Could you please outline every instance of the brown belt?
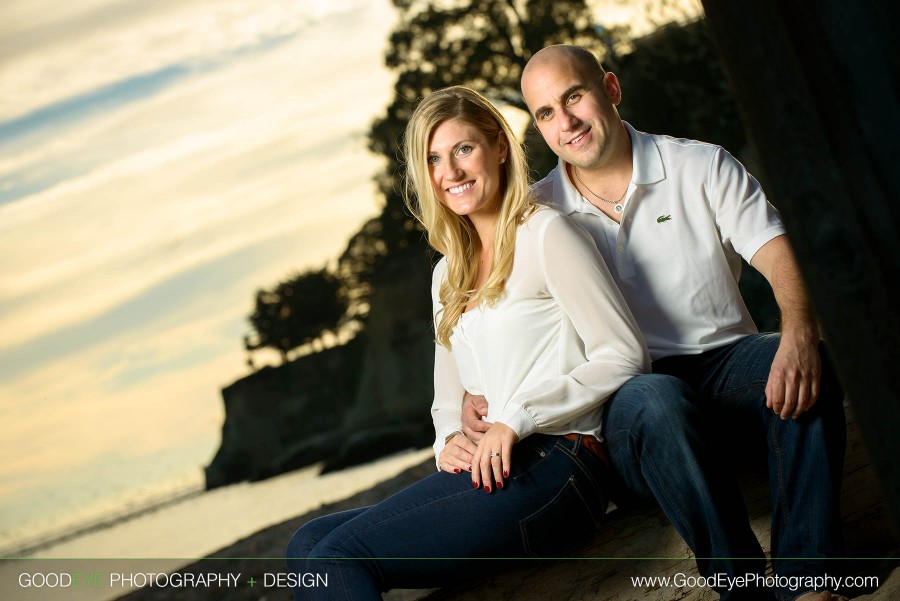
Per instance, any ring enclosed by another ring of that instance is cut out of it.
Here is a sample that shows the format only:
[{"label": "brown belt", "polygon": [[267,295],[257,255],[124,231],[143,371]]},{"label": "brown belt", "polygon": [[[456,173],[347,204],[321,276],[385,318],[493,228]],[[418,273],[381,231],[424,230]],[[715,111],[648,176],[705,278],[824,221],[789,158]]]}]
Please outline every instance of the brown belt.
[{"label": "brown belt", "polygon": [[579,436],[581,436],[581,443],[584,448],[600,460],[606,468],[609,468],[610,462],[608,454],[604,444],[592,435],[580,435],[575,433],[565,434],[563,437],[573,441],[577,441]]}]

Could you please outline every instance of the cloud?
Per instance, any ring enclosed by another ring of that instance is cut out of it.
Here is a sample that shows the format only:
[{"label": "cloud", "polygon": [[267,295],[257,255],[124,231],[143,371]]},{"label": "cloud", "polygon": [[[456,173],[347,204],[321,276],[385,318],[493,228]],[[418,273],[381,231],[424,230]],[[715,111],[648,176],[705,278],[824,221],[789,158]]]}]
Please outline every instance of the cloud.
[{"label": "cloud", "polygon": [[[42,170],[57,174],[73,168],[71,156],[79,157],[82,172],[0,209],[0,270],[19,275],[0,283],[0,301],[5,309],[0,325],[9,327],[0,348],[9,348],[47,332],[96,315],[177,272],[307,223],[344,222],[346,234],[375,210],[369,180],[378,163],[363,151],[363,136],[373,107],[357,103],[358,89],[382,89],[383,107],[389,79],[381,72],[337,56],[338,66],[352,76],[330,84],[324,93],[313,94],[322,68],[294,70],[296,63],[310,60],[309,41],[294,41],[263,57],[238,61],[220,70],[197,75],[162,93],[92,117],[59,140],[50,141],[45,152],[33,150],[27,159],[0,164],[0,175]],[[347,179],[322,178],[320,174],[343,172]]]},{"label": "cloud", "polygon": [[[247,371],[241,343],[255,290],[286,276],[289,271],[334,259],[355,230],[378,210],[372,177],[382,164],[365,149],[368,123],[389,102],[391,76],[382,69],[380,56],[393,14],[388,2],[299,3],[211,2],[75,2],[55,7],[39,0],[0,7],[0,89],[19,91],[0,97],[0,183],[0,417],[3,421],[0,450],[8,458],[0,470],[0,496],[34,494],[63,471],[86,474],[113,457],[128,463],[183,445],[184,440],[203,441],[182,458],[196,469],[213,452],[223,413],[219,388]],[[92,484],[108,492],[125,486],[110,472]]]},{"label": "cloud", "polygon": [[4,8],[0,16],[3,27],[3,43],[0,49],[0,89],[18,91],[0,96],[0,122],[23,116],[38,107],[45,107],[142,74],[157,72],[168,66],[207,62],[263,43],[267,40],[292,35],[319,23],[333,32],[331,21],[364,11],[365,4],[359,1],[315,2],[234,0],[226,3],[209,0],[184,0],[164,2],[146,2],[142,0],[71,2],[64,7],[46,0],[42,2],[19,2]]}]

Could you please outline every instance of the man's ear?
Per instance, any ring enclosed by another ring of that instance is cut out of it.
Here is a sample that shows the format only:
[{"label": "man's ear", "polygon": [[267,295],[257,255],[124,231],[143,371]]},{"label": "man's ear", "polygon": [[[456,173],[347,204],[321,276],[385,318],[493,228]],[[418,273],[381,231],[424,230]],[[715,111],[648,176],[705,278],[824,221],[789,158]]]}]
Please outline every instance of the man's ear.
[{"label": "man's ear", "polygon": [[608,97],[613,105],[618,105],[622,100],[622,92],[619,80],[613,72],[609,71],[603,76],[603,85]]}]

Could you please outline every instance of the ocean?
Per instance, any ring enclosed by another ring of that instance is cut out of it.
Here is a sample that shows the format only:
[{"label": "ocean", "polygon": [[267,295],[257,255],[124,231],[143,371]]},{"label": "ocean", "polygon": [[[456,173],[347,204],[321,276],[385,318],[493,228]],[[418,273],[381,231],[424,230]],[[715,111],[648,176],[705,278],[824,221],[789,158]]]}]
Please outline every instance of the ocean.
[{"label": "ocean", "polygon": [[[107,521],[54,540],[47,540],[37,548],[27,549],[15,555],[21,561],[0,561],[0,597],[6,601],[36,599],[35,590],[21,587],[17,581],[22,573],[47,573],[61,569],[65,571],[107,569],[111,562],[78,562],[82,559],[141,559],[127,564],[132,571],[168,572],[179,568],[267,527],[361,492],[433,456],[431,449],[399,453],[371,463],[319,476],[319,466],[313,466],[258,482],[237,484],[203,492],[184,492],[182,496],[116,516],[110,515]],[[105,601],[126,594],[132,587],[111,588],[107,585],[102,588],[80,587],[67,588],[59,595],[67,601]]]}]

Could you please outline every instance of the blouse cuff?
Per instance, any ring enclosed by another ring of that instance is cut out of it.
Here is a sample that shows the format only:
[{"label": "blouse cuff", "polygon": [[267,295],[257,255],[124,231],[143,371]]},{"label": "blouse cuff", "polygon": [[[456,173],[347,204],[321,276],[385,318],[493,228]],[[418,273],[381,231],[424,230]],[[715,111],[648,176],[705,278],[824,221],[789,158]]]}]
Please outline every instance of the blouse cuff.
[{"label": "blouse cuff", "polygon": [[537,431],[538,427],[536,423],[532,417],[522,406],[509,401],[496,421],[503,423],[513,429],[519,440],[521,440]]},{"label": "blouse cuff", "polygon": [[440,470],[439,466],[440,460],[439,458],[442,451],[446,445],[446,441],[449,436],[455,433],[461,432],[458,426],[454,427],[450,427],[445,427],[436,432],[436,438],[433,446],[435,458],[435,464],[439,471]]}]

